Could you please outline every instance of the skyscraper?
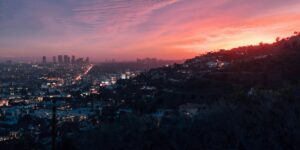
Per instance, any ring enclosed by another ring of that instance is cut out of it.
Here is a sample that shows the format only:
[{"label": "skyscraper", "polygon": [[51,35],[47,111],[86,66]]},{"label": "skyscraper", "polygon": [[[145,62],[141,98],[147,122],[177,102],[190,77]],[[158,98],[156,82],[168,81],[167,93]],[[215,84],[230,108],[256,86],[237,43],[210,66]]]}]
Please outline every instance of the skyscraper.
[{"label": "skyscraper", "polygon": [[68,55],[64,55],[64,62],[65,64],[69,64],[70,62],[70,57]]},{"label": "skyscraper", "polygon": [[46,58],[47,60],[46,56],[43,56],[42,59],[43,64],[46,64],[47,62]]},{"label": "skyscraper", "polygon": [[72,60],[71,61],[73,65],[75,62],[75,56],[72,56]]},{"label": "skyscraper", "polygon": [[87,57],[85,61],[87,63],[89,63],[89,57]]},{"label": "skyscraper", "polygon": [[61,64],[63,63],[63,56],[62,55],[58,55],[58,63]]}]

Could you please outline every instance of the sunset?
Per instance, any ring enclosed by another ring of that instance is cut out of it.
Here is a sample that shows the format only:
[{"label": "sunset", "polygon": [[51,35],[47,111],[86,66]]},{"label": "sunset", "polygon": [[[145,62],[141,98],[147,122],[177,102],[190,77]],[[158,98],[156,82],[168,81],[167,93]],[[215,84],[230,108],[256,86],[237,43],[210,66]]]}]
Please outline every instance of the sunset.
[{"label": "sunset", "polygon": [[0,0],[0,150],[217,150],[300,150],[300,0],[294,0],[79,0]]},{"label": "sunset", "polygon": [[52,55],[68,53],[90,56],[94,60],[102,60],[114,58],[120,60],[129,60],[147,56],[156,57],[164,59],[185,59],[204,52],[231,48],[242,45],[246,45],[257,44],[261,42],[269,43],[274,42],[276,37],[285,37],[296,31],[300,25],[300,2],[297,0],[289,0],[285,1],[279,0],[256,0],[252,1],[242,0],[235,1],[231,0],[212,1],[208,0],[138,0],[131,1],[125,0],[115,0],[111,1],[99,0],[88,0],[84,1],[76,0],[41,0],[28,0],[24,1],[10,0],[1,0],[0,5],[0,53],[1,57],[38,57],[41,55]]}]

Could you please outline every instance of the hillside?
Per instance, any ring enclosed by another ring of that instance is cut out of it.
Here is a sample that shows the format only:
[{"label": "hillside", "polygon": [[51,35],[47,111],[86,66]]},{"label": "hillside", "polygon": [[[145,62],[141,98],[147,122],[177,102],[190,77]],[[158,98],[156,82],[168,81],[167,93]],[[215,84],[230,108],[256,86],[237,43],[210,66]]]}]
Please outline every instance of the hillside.
[{"label": "hillside", "polygon": [[[141,75],[134,79],[125,81],[120,81],[118,85],[116,97],[126,101],[125,105],[132,105],[140,102],[144,100],[149,111],[154,111],[158,108],[178,108],[179,105],[187,103],[203,103],[215,101],[221,97],[229,97],[238,92],[247,92],[252,89],[271,90],[277,90],[298,84],[300,76],[300,69],[298,66],[300,63],[300,34],[291,37],[279,40],[272,44],[262,44],[255,46],[249,46],[236,48],[229,50],[222,50],[193,58],[188,60],[182,64],[176,64],[169,67],[165,67],[151,70]],[[140,108],[140,111],[145,111],[148,109]]]},{"label": "hillside", "polygon": [[101,127],[92,131],[81,132],[70,136],[66,136],[62,143],[62,149],[68,148],[77,149],[123,149],[127,150],[152,149],[164,149],[168,150],[181,149],[191,150],[206,149],[232,149],[236,150],[267,149],[300,149],[300,127],[300,93],[300,75],[300,34],[280,40],[272,44],[262,44],[255,46],[242,47],[210,53],[190,59],[184,63],[150,70],[133,79],[119,81],[114,89],[102,89],[99,99],[103,102],[110,103],[108,107],[102,110],[102,118]]}]

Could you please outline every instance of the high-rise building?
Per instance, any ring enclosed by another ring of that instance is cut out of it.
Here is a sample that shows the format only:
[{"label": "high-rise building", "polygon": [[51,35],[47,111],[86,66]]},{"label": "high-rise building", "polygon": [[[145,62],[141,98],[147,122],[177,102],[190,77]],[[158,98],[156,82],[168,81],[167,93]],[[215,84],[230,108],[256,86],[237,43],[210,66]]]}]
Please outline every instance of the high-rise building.
[{"label": "high-rise building", "polygon": [[63,63],[63,56],[62,55],[58,55],[58,63],[61,64]]},{"label": "high-rise building", "polygon": [[84,58],[78,58],[76,61],[76,63],[80,63],[78,64],[84,63]]},{"label": "high-rise building", "polygon": [[46,64],[47,62],[46,58],[47,60],[46,56],[43,56],[42,59],[43,64]]},{"label": "high-rise building", "polygon": [[87,63],[89,63],[89,57],[87,57],[85,61]]},{"label": "high-rise building", "polygon": [[70,57],[68,55],[64,55],[64,62],[65,64],[69,64],[70,62]]},{"label": "high-rise building", "polygon": [[76,59],[75,56],[72,56],[72,58],[71,63],[74,64]]},{"label": "high-rise building", "polygon": [[57,63],[56,56],[53,56],[53,63]]}]

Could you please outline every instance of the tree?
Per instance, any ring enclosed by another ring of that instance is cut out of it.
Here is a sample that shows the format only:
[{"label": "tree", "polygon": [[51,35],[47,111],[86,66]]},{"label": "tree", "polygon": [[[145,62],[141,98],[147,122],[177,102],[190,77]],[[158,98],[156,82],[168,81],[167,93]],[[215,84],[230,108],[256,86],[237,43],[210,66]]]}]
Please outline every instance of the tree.
[{"label": "tree", "polygon": [[277,37],[276,40],[276,42],[279,42],[280,41],[280,37]]}]

